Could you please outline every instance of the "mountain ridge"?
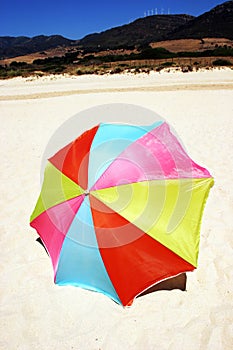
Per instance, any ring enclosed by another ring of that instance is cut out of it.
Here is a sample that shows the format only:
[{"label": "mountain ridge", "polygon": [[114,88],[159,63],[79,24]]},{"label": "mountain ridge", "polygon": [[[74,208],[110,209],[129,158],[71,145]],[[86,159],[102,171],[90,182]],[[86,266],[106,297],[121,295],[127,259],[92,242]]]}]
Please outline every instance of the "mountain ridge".
[{"label": "mountain ridge", "polygon": [[47,36],[43,35],[39,35],[31,38],[26,36],[13,37],[9,36],[0,37],[0,57],[15,57],[45,50],[55,48],[59,46],[70,46],[77,42],[73,40],[68,39],[60,35],[55,35]]},{"label": "mountain ridge", "polygon": [[104,31],[100,33],[89,34],[80,40],[79,45],[88,48],[96,49],[100,47],[104,49],[111,49],[115,48],[149,44],[150,42],[157,41],[165,40],[168,34],[171,30],[180,26],[186,23],[195,17],[189,15],[181,14],[179,15],[155,15],[137,19],[131,23],[127,24]]},{"label": "mountain ridge", "polygon": [[79,40],[74,40],[68,39],[60,35],[50,35],[52,36],[39,35],[32,38],[24,36],[14,37],[6,36],[0,38],[0,59],[16,57],[59,47],[75,47],[79,49],[96,51],[120,48],[130,48],[146,46],[152,42],[158,42],[166,40],[183,39],[200,39],[209,37],[233,39],[233,1],[227,1],[196,17],[184,14],[172,15],[155,15],[137,19],[131,23],[109,29],[105,31],[98,33],[89,34]]},{"label": "mountain ridge", "polygon": [[185,35],[185,39],[199,39],[205,37],[223,37],[227,39],[233,39],[233,1],[227,1],[219,5],[218,5],[209,11],[204,13],[188,22],[182,27],[175,29],[170,35],[170,39],[183,39]]}]

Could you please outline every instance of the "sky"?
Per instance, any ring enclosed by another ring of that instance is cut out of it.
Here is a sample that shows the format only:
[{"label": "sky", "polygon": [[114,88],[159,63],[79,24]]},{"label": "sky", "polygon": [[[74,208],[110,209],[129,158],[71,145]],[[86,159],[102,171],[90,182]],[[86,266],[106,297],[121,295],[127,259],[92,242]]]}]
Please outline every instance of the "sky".
[{"label": "sky", "polygon": [[197,16],[224,2],[224,0],[195,0],[119,0],[115,1],[107,0],[49,0],[0,0],[0,36],[27,36],[32,37],[38,35],[49,35],[58,34],[70,39],[80,39],[88,34],[99,32],[118,26],[129,23],[138,18],[143,17],[147,14],[162,13],[178,14],[183,13]]}]

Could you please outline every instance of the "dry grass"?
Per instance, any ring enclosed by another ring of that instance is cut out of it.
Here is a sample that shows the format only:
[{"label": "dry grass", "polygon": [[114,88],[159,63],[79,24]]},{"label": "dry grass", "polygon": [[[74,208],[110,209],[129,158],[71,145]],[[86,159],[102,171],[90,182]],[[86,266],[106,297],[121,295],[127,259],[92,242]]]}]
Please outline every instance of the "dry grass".
[{"label": "dry grass", "polygon": [[198,39],[187,39],[173,40],[163,41],[152,43],[149,45],[153,48],[163,47],[171,52],[175,52],[186,51],[190,52],[195,51],[213,50],[216,46],[216,45],[221,46],[227,45],[228,46],[233,47],[233,41],[228,39],[222,38],[203,38],[202,40]]}]

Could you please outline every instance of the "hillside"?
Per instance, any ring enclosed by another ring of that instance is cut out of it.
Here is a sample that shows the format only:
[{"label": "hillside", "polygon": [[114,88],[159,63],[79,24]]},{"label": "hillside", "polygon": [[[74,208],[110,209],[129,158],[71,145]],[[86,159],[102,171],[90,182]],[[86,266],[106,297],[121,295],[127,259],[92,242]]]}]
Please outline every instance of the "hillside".
[{"label": "hillside", "polygon": [[233,1],[229,1],[217,6],[211,10],[193,19],[181,27],[174,29],[172,33],[169,34],[169,39],[194,39],[208,37],[222,38],[233,39]]},{"label": "hillside", "polygon": [[166,40],[168,33],[177,28],[185,24],[195,17],[187,15],[155,15],[147,17],[138,19],[133,22],[129,24],[118,27],[113,28],[100,33],[91,34],[86,36],[80,40],[79,45],[85,48],[98,49],[110,49],[122,47],[133,47],[136,45],[144,45],[156,41]]},{"label": "hillside", "polygon": [[59,35],[48,36],[41,35],[31,38],[23,36],[17,37],[0,37],[0,58],[21,56],[54,48],[61,46],[69,46],[73,44],[73,41],[63,37]]}]

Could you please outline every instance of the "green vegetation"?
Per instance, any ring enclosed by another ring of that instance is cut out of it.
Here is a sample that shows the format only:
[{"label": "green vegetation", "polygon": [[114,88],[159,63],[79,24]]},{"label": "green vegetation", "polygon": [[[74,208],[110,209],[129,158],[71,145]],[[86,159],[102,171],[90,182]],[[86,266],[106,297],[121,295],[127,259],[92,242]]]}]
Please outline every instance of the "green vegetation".
[{"label": "green vegetation", "polygon": [[169,68],[177,65],[175,64],[177,63],[175,63],[171,61],[165,61],[167,62],[163,62],[156,68],[156,72],[157,70],[158,72],[165,68]]},{"label": "green vegetation", "polygon": [[[15,61],[11,62],[9,66],[0,66],[0,78],[8,78],[16,76],[28,76],[34,74],[58,74],[67,72],[71,72],[79,75],[84,74],[103,74],[107,72],[112,74],[117,73],[121,73],[127,69],[142,72],[144,67],[145,73],[152,69],[159,71],[162,69],[171,67],[175,65],[181,65],[180,61],[190,59],[190,63],[184,65],[189,69],[184,71],[192,71],[192,65],[198,69],[200,61],[204,58],[211,58],[208,65],[219,66],[233,66],[228,58],[233,57],[233,48],[224,45],[216,47],[212,50],[207,50],[199,52],[182,52],[174,53],[162,48],[153,48],[146,46],[142,47],[139,52],[132,52],[128,54],[108,54],[102,56],[95,53],[86,54],[82,53],[78,50],[66,53],[64,56],[60,57],[57,56],[34,60],[32,64],[28,64],[25,62],[19,62]],[[192,64],[191,61],[192,58],[200,58]],[[216,60],[213,61],[212,57],[216,57]]]},{"label": "green vegetation", "polygon": [[213,65],[216,66],[232,66],[232,63],[230,61],[223,59],[218,59],[214,61],[213,60]]},{"label": "green vegetation", "polygon": [[27,65],[27,63],[26,62],[22,62],[12,61],[9,66],[12,68],[17,68],[26,67]]}]

